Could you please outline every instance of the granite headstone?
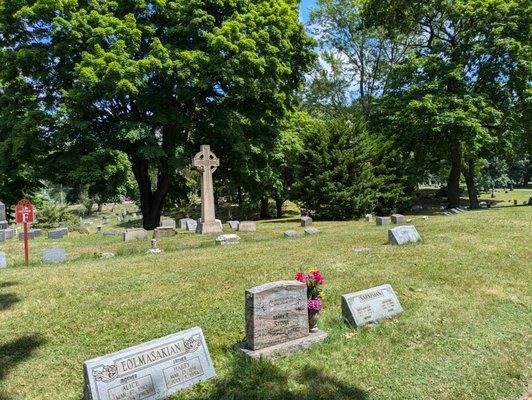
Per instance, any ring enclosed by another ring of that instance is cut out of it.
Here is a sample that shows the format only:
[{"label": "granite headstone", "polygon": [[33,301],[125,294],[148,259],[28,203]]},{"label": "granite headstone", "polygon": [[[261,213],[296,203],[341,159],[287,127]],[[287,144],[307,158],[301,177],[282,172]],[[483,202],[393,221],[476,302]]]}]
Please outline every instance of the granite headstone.
[{"label": "granite headstone", "polygon": [[232,230],[237,230],[239,226],[239,221],[233,220],[229,220],[231,221],[227,221],[228,224]]},{"label": "granite headstone", "polygon": [[391,218],[389,217],[376,217],[376,225],[379,226],[389,225],[391,222]]},{"label": "granite headstone", "polygon": [[169,227],[159,227],[155,229],[154,228],[153,237],[153,238],[157,238],[155,239],[166,237],[172,237],[176,235],[176,231],[175,228]]},{"label": "granite headstone", "polygon": [[43,250],[42,259],[44,263],[59,263],[63,262],[67,260],[67,255],[65,249],[59,248],[55,248],[57,249],[47,249]]},{"label": "granite headstone", "polygon": [[238,225],[238,231],[256,231],[257,229],[257,227],[256,222],[252,221],[241,221]]},{"label": "granite headstone", "polygon": [[408,243],[413,243],[417,242],[421,240],[421,238],[415,227],[412,225],[402,225],[404,226],[399,226],[389,230],[388,232],[389,244],[396,245],[402,245]]},{"label": "granite headstone", "polygon": [[145,229],[141,228],[133,228],[131,229],[126,229],[123,234],[123,241],[143,240],[147,238],[147,232]]},{"label": "granite headstone", "polygon": [[301,217],[301,226],[304,227],[309,227],[312,223],[313,222],[312,218],[308,216],[303,216],[305,217]]},{"label": "granite headstone", "polygon": [[191,329],[157,339],[101,357],[87,361],[83,364],[84,378],[84,400],[150,400],[163,399],[177,392],[194,385],[201,381],[215,377],[215,371],[202,330],[198,326]]},{"label": "granite headstone", "polygon": [[391,222],[395,224],[400,224],[405,223],[405,216],[401,214],[394,214],[389,218],[391,218]]}]

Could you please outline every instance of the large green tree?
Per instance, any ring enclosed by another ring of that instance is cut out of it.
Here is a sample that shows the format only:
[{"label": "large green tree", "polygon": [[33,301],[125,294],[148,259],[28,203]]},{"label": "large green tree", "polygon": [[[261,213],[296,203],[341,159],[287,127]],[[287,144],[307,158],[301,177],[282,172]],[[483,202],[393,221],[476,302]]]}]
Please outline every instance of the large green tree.
[{"label": "large green tree", "polygon": [[[312,44],[298,20],[298,3],[294,0],[194,0],[154,1],[144,0],[90,1],[4,0],[0,7],[2,63],[12,73],[4,79],[19,77],[30,83],[41,100],[42,108],[55,117],[53,140],[65,152],[82,148],[119,150],[128,155],[139,188],[144,227],[150,229],[157,226],[166,194],[170,191],[176,172],[186,166],[201,143],[209,143],[222,160],[221,177],[229,169],[241,169],[250,149],[267,150],[275,141],[278,122],[291,107],[295,92],[313,59]],[[15,59],[35,52],[34,65],[20,65]]]},{"label": "large green tree", "polygon": [[459,205],[461,173],[465,176],[472,208],[478,207],[474,176],[479,157],[487,152],[487,148],[500,149],[512,142],[511,137],[515,135],[524,137],[525,121],[530,108],[526,101],[529,96],[532,12],[530,1],[524,0],[415,0],[369,0],[365,12],[369,23],[387,30],[389,36],[407,35],[415,38],[414,44],[401,64],[396,68],[384,101],[390,117],[389,128],[399,132],[404,144],[421,156],[428,155],[427,159],[445,153],[450,167],[448,182],[448,205],[453,208]]}]

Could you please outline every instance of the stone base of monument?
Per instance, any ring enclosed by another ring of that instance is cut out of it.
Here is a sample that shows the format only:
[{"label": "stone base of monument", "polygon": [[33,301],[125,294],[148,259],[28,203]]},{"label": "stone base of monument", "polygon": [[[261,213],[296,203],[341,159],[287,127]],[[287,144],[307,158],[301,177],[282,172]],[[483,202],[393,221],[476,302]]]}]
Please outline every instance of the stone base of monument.
[{"label": "stone base of monument", "polygon": [[199,221],[197,225],[196,232],[197,233],[203,234],[218,233],[223,232],[223,228],[221,222],[222,221],[217,220],[216,221],[210,222],[203,222]]},{"label": "stone base of monument", "polygon": [[267,358],[271,358],[287,356],[300,350],[308,348],[315,344],[323,342],[327,335],[324,331],[319,330],[316,332],[312,332],[307,336],[272,346],[256,350],[251,350],[246,347],[246,342],[242,342],[236,345],[236,348],[251,359],[258,359],[262,357]]}]

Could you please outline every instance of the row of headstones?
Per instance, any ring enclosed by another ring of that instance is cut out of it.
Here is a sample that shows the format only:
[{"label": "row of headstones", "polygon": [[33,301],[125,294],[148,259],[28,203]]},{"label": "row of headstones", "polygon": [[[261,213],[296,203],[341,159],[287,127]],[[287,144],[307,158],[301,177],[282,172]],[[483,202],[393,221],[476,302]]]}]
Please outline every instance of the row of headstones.
[{"label": "row of headstones", "polygon": [[[42,253],[42,259],[43,263],[50,264],[61,263],[67,261],[68,257],[65,249],[59,248],[55,248],[53,249],[44,249]],[[7,257],[5,252],[0,252],[0,268],[4,268],[7,267]]]},{"label": "row of headstones", "polygon": [[[9,228],[5,229],[0,229],[0,242],[5,242],[3,241],[9,240],[17,236],[20,241],[24,240],[24,233],[19,231],[15,228]],[[68,236],[68,228],[59,228],[55,229],[48,230],[48,239],[59,239]],[[42,235],[44,230],[36,228],[34,229],[28,229],[28,239],[32,240]]]},{"label": "row of headstones", "polygon": [[[111,400],[116,399],[161,399],[198,383],[216,376],[215,370],[203,332],[200,327],[196,327],[157,339],[85,362],[83,366],[85,399]],[[323,341],[328,334],[319,330],[309,331],[309,316],[307,308],[307,288],[305,284],[297,281],[280,281],[268,283],[245,291],[245,341],[236,345],[237,349],[250,358],[285,356]],[[390,285],[380,286],[342,296],[342,316],[351,325],[357,327],[376,322],[399,315],[403,310],[395,293]]]}]

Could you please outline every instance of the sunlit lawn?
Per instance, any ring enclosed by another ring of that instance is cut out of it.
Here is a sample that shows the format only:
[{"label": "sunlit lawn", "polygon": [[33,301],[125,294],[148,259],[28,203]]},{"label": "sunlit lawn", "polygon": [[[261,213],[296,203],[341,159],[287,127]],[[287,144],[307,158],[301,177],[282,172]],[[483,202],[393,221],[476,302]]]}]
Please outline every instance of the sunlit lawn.
[{"label": "sunlit lawn", "polygon": [[[49,241],[43,237],[31,242],[33,264],[26,268],[22,263],[22,243],[15,240],[0,244],[0,250],[8,253],[9,268],[0,271],[0,399],[82,399],[82,361],[194,326],[202,326],[219,376],[173,397],[186,400],[229,399],[517,399],[530,374],[531,334],[530,272],[532,207],[521,206],[476,211],[450,217],[431,215],[427,221],[416,215],[413,220],[424,240],[421,244],[398,247],[387,245],[387,229],[363,222],[317,222],[321,235],[287,240],[282,234],[285,229],[302,229],[292,220],[260,223],[257,233],[240,233],[243,242],[239,246],[214,247],[214,237],[182,233],[174,238],[158,240],[163,254],[146,255],[150,242],[122,243],[120,237],[72,234],[63,240]],[[234,345],[244,337],[244,289],[271,281],[292,278],[296,270],[319,267],[327,278],[326,308],[321,315],[320,328],[330,333],[325,343],[287,358],[250,364],[235,352]],[[354,331],[341,321],[340,295],[385,283],[391,283],[406,311],[396,319]],[[42,265],[39,258],[43,247],[66,247],[70,261],[60,265]],[[99,252],[115,252],[117,257],[107,260],[98,259]],[[352,250],[365,246],[371,250],[363,254]],[[120,229],[106,226],[104,230]]]}]

